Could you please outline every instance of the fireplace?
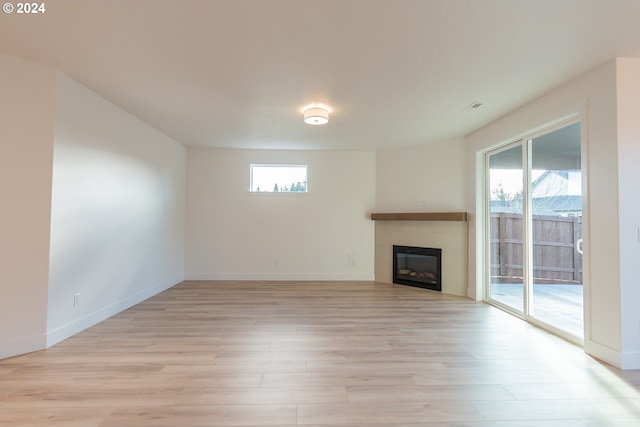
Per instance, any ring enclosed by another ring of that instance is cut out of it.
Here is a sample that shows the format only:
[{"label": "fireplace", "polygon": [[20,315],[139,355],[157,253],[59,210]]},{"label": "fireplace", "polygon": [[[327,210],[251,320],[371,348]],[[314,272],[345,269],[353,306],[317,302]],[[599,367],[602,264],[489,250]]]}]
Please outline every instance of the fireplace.
[{"label": "fireplace", "polygon": [[419,287],[437,291],[441,291],[441,254],[442,250],[437,248],[430,248],[401,246],[393,245],[393,283]]}]

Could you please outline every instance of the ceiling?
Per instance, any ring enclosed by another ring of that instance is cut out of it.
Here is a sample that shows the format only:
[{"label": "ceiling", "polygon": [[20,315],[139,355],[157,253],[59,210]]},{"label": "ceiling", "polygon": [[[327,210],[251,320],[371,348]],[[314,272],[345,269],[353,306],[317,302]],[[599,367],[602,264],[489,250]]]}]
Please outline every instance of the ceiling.
[{"label": "ceiling", "polygon": [[[379,150],[460,138],[546,92],[615,57],[640,57],[640,0],[342,0],[48,0],[44,15],[0,14],[0,51],[56,68],[186,146],[273,149],[330,149]],[[327,126],[304,125],[300,108],[312,102],[327,103],[333,110]],[[475,101],[483,104],[480,108],[463,110]]]}]

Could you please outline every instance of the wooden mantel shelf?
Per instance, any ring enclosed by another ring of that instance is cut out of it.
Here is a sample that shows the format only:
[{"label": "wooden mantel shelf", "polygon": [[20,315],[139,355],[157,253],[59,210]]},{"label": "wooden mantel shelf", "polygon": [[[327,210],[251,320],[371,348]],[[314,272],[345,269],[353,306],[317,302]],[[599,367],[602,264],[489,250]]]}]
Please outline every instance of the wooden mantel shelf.
[{"label": "wooden mantel shelf", "polygon": [[460,221],[467,222],[467,212],[417,212],[415,213],[371,213],[371,220],[398,221]]}]

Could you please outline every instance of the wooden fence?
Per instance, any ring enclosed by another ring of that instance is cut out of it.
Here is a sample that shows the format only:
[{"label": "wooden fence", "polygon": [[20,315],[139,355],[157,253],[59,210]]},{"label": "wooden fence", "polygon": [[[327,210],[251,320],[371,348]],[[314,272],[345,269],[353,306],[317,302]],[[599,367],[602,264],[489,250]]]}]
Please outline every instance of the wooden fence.
[{"label": "wooden fence", "polygon": [[[533,216],[533,276],[535,284],[582,284],[582,255],[578,251],[576,246],[582,237],[581,229],[582,223],[582,217]],[[523,220],[522,215],[510,213],[492,213],[491,218],[491,278],[498,283],[522,283],[523,277]]]}]

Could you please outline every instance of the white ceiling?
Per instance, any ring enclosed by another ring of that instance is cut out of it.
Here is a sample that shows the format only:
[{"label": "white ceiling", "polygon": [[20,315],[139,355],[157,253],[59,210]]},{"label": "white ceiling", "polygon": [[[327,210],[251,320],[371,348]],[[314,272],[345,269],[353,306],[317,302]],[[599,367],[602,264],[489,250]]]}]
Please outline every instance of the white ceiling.
[{"label": "white ceiling", "polygon": [[[0,52],[47,64],[63,72],[186,146],[298,149],[386,149],[462,137],[536,97],[617,56],[640,57],[640,0],[132,0],[46,0],[44,15],[0,14]],[[305,126],[300,108],[311,102],[323,102],[334,108],[328,126]],[[476,100],[484,104],[479,109],[461,112]]]}]

